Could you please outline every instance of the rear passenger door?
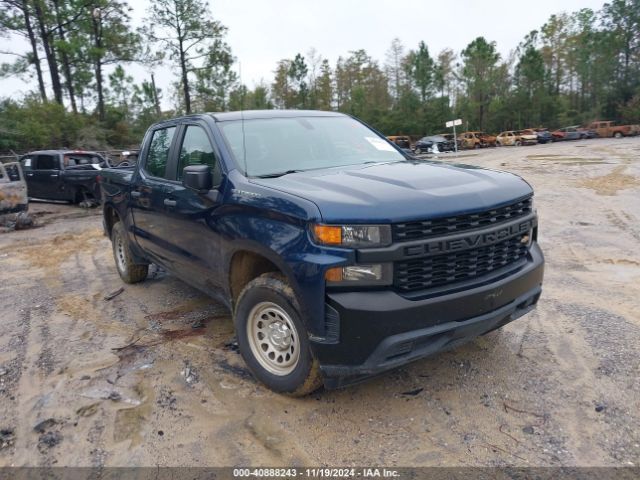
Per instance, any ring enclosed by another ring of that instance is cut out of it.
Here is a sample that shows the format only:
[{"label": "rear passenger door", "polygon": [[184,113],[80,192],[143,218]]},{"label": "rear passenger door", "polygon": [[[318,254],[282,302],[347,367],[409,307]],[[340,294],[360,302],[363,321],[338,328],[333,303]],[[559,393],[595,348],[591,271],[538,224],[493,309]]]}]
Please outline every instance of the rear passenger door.
[{"label": "rear passenger door", "polygon": [[[165,200],[165,215],[167,220],[168,236],[172,245],[170,254],[176,269],[181,277],[214,295],[221,293],[223,280],[220,241],[217,220],[217,209],[220,205],[221,196],[218,190],[221,177],[221,164],[219,155],[209,129],[204,123],[186,123],[181,127],[176,145],[176,154],[172,159],[172,171],[173,177],[167,188]],[[182,186],[183,169],[191,165],[207,165],[211,167],[214,180],[214,187],[209,193],[200,193]]]},{"label": "rear passenger door", "polygon": [[149,141],[145,143],[138,172],[137,179],[132,186],[130,197],[136,238],[139,244],[152,258],[156,262],[171,270],[172,266],[169,244],[169,231],[165,214],[165,203],[168,181],[168,168],[177,131],[177,125],[162,125],[150,132]]},{"label": "rear passenger door", "polygon": [[62,188],[61,181],[60,156],[56,154],[38,154],[33,156],[31,170],[27,175],[28,193],[30,197],[55,200],[61,200],[66,199],[66,195]]}]

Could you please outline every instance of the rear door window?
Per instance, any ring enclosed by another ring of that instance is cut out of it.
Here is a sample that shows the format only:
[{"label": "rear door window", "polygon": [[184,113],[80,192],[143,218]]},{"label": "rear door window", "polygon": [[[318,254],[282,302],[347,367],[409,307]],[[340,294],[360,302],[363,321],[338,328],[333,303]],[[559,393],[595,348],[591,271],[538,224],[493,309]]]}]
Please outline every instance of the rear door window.
[{"label": "rear door window", "polygon": [[35,166],[31,167],[37,170],[59,170],[59,165],[56,156],[52,155],[41,154],[36,156]]},{"label": "rear door window", "polygon": [[166,168],[168,161],[170,148],[175,134],[176,127],[169,127],[156,130],[153,132],[151,141],[144,168],[147,173],[155,177],[166,178]]}]

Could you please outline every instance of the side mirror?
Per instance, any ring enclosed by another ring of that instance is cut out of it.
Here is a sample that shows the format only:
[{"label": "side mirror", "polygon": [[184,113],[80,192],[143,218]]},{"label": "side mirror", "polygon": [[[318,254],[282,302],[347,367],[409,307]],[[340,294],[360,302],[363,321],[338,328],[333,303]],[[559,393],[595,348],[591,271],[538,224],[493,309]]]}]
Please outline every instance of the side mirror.
[{"label": "side mirror", "polygon": [[186,187],[197,191],[200,193],[205,193],[209,191],[213,188],[213,176],[211,167],[207,165],[192,165],[184,168],[182,184]]}]

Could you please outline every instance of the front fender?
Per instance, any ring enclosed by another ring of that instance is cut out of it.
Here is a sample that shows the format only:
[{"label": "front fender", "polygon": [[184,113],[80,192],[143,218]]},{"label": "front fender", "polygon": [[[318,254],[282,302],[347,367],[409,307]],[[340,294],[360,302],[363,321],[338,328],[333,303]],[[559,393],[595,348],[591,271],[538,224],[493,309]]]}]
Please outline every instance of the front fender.
[{"label": "front fender", "polygon": [[[355,254],[351,251],[338,249],[327,250],[314,245],[310,240],[305,224],[299,224],[261,217],[234,216],[233,218],[226,217],[225,222],[229,228],[233,227],[233,235],[228,235],[224,259],[224,272],[230,276],[233,257],[239,252],[246,251],[262,256],[271,262],[284,274],[295,293],[300,305],[305,323],[310,335],[321,338],[325,336],[325,288],[324,273],[330,267],[354,261]],[[229,290],[227,295],[232,296]],[[225,282],[229,288],[229,282]]]}]

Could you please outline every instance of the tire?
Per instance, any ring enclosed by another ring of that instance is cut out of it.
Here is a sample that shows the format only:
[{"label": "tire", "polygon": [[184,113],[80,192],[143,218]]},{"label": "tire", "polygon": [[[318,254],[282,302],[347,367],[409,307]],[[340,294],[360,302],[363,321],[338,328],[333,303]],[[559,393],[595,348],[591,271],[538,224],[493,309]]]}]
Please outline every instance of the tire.
[{"label": "tire", "polygon": [[308,395],[322,386],[322,378],[317,360],[312,357],[306,328],[302,321],[299,307],[293,291],[281,274],[267,273],[253,280],[246,285],[240,294],[234,310],[234,321],[238,342],[239,350],[248,367],[255,377],[273,391],[297,397]]},{"label": "tire", "polygon": [[614,137],[619,139],[623,137],[623,134],[620,132],[615,132]]},{"label": "tire", "polygon": [[516,147],[518,147],[522,145],[522,142],[520,141],[516,141],[515,144]]},{"label": "tire", "polygon": [[99,204],[98,198],[94,192],[90,192],[86,187],[80,187],[75,191],[74,199],[70,202],[85,208],[92,208],[98,206]]},{"label": "tire", "polygon": [[125,283],[130,284],[138,283],[144,281],[148,274],[148,264],[135,264],[130,253],[129,246],[124,228],[121,222],[116,222],[113,227],[111,236],[114,258],[117,270],[121,278]]},{"label": "tire", "polygon": [[419,147],[418,146],[415,150],[415,154],[418,155],[420,155],[422,152],[421,148]]}]

